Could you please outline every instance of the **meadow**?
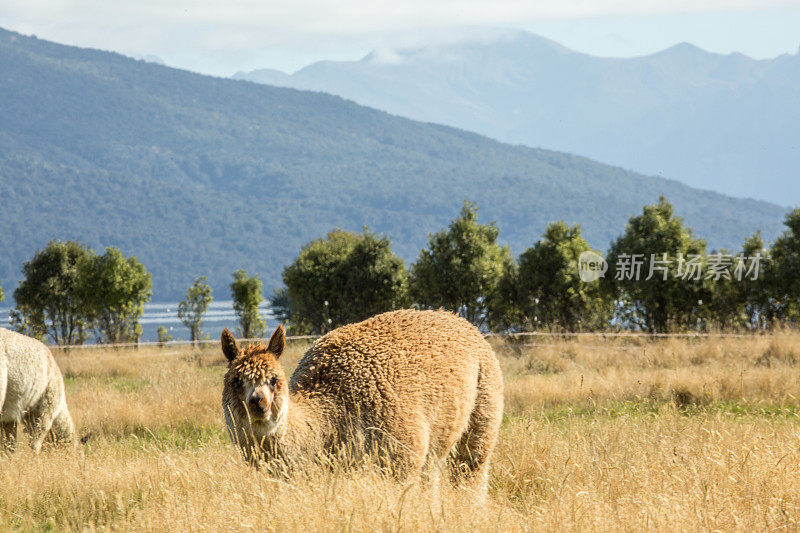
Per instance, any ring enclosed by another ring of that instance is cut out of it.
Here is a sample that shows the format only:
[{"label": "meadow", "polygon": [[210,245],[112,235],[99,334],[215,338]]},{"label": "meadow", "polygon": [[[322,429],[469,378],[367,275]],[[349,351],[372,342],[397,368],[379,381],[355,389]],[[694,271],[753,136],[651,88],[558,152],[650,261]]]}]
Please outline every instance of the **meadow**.
[{"label": "meadow", "polygon": [[[224,431],[220,402],[224,361],[217,345],[198,350],[172,346],[131,349],[93,349],[53,352],[64,373],[70,410],[81,434],[92,433],[88,443],[73,450],[48,450],[37,456],[22,445],[15,455],[0,454],[0,530],[279,530],[283,531],[550,530],[797,530],[800,526],[800,334],[790,332],[748,337],[671,338],[585,337],[567,339],[554,337],[491,338],[504,369],[506,409],[499,445],[493,460],[488,501],[481,505],[443,483],[399,483],[368,466],[352,470],[311,467],[289,479],[271,477],[246,465]],[[284,356],[288,371],[295,365],[308,343],[295,341]]]}]

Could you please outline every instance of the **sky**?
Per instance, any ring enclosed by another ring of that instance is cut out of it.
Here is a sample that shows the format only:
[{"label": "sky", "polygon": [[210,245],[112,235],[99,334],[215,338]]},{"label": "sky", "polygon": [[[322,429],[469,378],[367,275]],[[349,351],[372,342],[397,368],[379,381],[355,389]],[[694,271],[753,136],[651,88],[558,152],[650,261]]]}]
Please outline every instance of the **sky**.
[{"label": "sky", "polygon": [[472,39],[498,28],[511,28],[529,31],[556,41],[575,50],[599,56],[628,57],[653,53],[680,42],[690,42],[709,51],[720,53],[740,52],[755,58],[773,57],[783,53],[797,53],[800,43],[800,0],[570,0],[550,1],[482,0],[337,0],[139,0],[130,3],[111,0],[0,0],[0,27],[60,43],[115,51],[136,57],[155,55],[171,66],[219,76],[260,68],[275,68],[289,73],[321,59],[357,60],[375,48],[404,48]]}]

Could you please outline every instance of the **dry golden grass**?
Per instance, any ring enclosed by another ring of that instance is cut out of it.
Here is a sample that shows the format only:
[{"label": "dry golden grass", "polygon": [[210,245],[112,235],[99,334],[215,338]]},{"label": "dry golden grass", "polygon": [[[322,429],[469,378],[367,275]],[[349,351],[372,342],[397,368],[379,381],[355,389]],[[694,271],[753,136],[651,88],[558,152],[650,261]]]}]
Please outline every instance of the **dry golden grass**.
[{"label": "dry golden grass", "polygon": [[[447,530],[746,530],[800,529],[800,336],[788,333],[762,337],[658,340],[584,337],[573,340],[530,338],[517,342],[495,340],[506,378],[506,418],[492,468],[489,500],[482,506],[443,483],[402,485],[367,467],[354,471],[312,467],[288,480],[272,478],[245,465],[223,430],[220,401],[223,360],[215,348],[196,353],[172,347],[135,350],[77,350],[56,356],[66,376],[68,400],[80,432],[92,431],[93,439],[81,450],[48,450],[37,457],[24,447],[12,456],[0,454],[0,530],[82,529],[165,530]],[[297,344],[287,352],[287,364],[293,367],[304,349]]]}]

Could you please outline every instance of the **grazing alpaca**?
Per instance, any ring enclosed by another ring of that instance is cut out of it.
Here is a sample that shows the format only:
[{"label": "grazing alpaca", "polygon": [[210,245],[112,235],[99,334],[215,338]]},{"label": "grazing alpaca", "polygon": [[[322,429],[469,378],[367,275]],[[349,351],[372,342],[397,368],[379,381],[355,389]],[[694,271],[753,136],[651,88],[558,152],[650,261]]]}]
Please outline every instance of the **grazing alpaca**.
[{"label": "grazing alpaca", "polygon": [[49,435],[58,443],[71,443],[74,439],[74,427],[66,403],[62,375],[49,349],[42,343],[32,338],[4,329],[0,327],[0,446],[13,451],[16,441],[18,423],[23,421],[25,430],[29,434],[34,451],[38,453],[45,438]]},{"label": "grazing alpaca", "polygon": [[389,459],[394,470],[402,479],[420,472],[427,461],[449,459],[453,481],[470,485],[485,494],[489,460],[498,437],[503,407],[503,385],[500,367],[491,347],[476,328],[462,318],[448,312],[403,310],[381,314],[361,322],[341,327],[320,338],[303,357],[288,382],[279,362],[285,346],[284,328],[279,325],[267,345],[251,345],[239,350],[230,332],[222,331],[222,350],[230,364],[224,380],[223,407],[229,433],[250,461],[262,455],[290,460],[318,456],[345,447],[357,452],[377,451]]}]

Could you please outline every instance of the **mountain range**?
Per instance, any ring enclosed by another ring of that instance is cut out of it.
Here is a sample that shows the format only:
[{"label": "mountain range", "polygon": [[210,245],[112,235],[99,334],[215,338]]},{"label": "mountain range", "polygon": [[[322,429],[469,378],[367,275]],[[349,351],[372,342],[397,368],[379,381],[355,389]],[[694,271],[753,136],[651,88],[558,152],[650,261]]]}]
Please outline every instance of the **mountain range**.
[{"label": "mountain range", "polygon": [[291,74],[268,69],[237,73],[234,77],[272,85],[327,92],[353,100],[358,103],[417,120],[440,123],[484,134],[502,141],[569,152],[645,173],[677,179],[691,186],[793,206],[800,204],[800,128],[796,122],[800,114],[800,54],[785,54],[772,59],[755,60],[738,53],[723,55],[708,52],[685,42],[651,55],[631,58],[601,58],[573,51],[552,41],[524,32],[507,30],[470,41],[410,49],[374,51],[358,61],[320,61]]},{"label": "mountain range", "polygon": [[646,176],[570,154],[507,144],[458,129],[401,118],[330,95],[200,75],[109,52],[62,45],[0,29],[0,283],[10,296],[23,263],[52,239],[75,239],[98,250],[112,245],[138,257],[153,274],[155,301],[181,298],[195,277],[206,274],[218,298],[228,299],[231,274],[240,267],[261,275],[268,291],[280,282],[281,269],[297,255],[301,245],[337,227],[358,231],[364,226],[391,236],[395,251],[410,262],[426,243],[426,235],[443,227],[460,209],[464,198],[478,202],[482,221],[496,221],[503,241],[517,254],[539,238],[547,223],[558,219],[582,224],[586,238],[600,250],[623,231],[627,218],[664,193],[679,213],[711,246],[737,249],[745,236],[760,228],[768,239],[778,234],[785,209],[767,202],[745,200],[688,187],[674,180]]}]

